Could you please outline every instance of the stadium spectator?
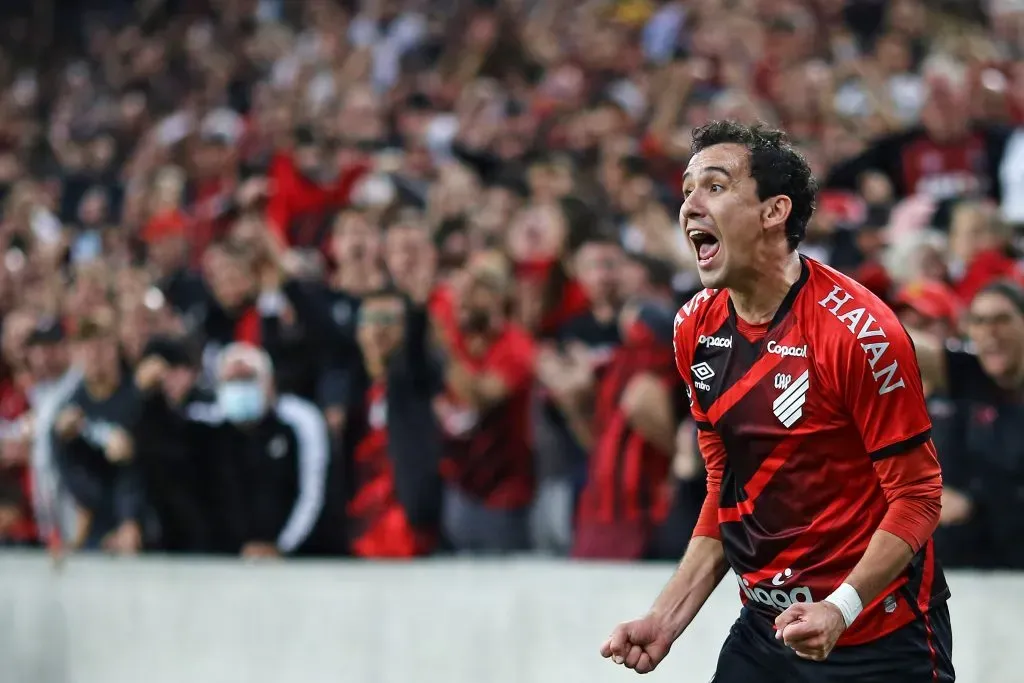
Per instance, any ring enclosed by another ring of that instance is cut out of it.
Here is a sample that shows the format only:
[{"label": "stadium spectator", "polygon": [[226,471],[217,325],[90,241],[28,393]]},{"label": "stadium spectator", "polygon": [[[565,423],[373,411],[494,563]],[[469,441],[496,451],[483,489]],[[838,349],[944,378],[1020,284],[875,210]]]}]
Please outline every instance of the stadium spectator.
[{"label": "stadium spectator", "polygon": [[245,557],[264,558],[294,553],[309,539],[322,512],[330,454],[327,426],[322,415],[313,404],[295,396],[278,393],[274,384],[272,363],[268,354],[258,347],[240,342],[224,347],[217,366],[216,405],[224,425],[211,445],[211,454],[214,459],[212,480],[215,511],[213,515],[214,543],[218,550],[240,554]]},{"label": "stadium spectator", "polygon": [[441,383],[440,368],[428,354],[428,321],[423,302],[406,301],[397,291],[383,290],[365,296],[358,318],[358,339],[370,381],[365,402],[360,408],[366,424],[350,431],[355,444],[353,455],[353,495],[348,507],[352,528],[352,554],[362,557],[391,558],[411,557],[428,553],[436,546],[441,499],[440,463],[441,451],[441,431],[433,413],[432,400]]},{"label": "stadium spectator", "polygon": [[212,470],[209,465],[218,455],[211,450],[216,443],[215,430],[222,420],[217,410],[214,395],[197,387],[200,369],[186,340],[157,336],[148,342],[134,375],[135,384],[140,396],[140,414],[132,434],[150,513],[155,517],[154,547],[166,552],[213,552],[215,548],[210,532],[213,500],[219,493],[210,489]]},{"label": "stadium spectator", "polygon": [[132,378],[125,372],[117,341],[114,314],[111,309],[102,309],[80,322],[74,333],[74,355],[83,372],[82,382],[61,408],[54,423],[54,432],[57,438],[56,459],[62,481],[74,499],[78,509],[74,544],[78,547],[93,550],[102,548],[118,554],[132,554],[141,551],[143,542],[144,506],[143,487],[132,434],[139,417],[139,400]]},{"label": "stadium spectator", "polygon": [[492,252],[474,255],[462,276],[452,305],[435,324],[444,357],[444,391],[434,403],[446,440],[442,472],[447,484],[442,525],[448,539],[457,550],[475,552],[505,552],[529,549],[528,515],[535,488],[530,400],[533,379],[534,343],[525,331],[507,318],[511,288],[511,271],[502,255]]},{"label": "stadium spectator", "polygon": [[980,291],[968,307],[966,328],[975,353],[942,344],[943,340],[919,334],[915,340],[923,376],[934,387],[957,401],[957,437],[942,454],[944,484],[942,517],[937,543],[949,565],[1021,569],[1024,565],[1024,557],[1010,540],[1019,536],[1021,515],[1008,512],[1022,506],[1022,435],[1022,428],[1016,396],[1021,387],[1024,364],[1024,294],[1016,285],[1000,281]]},{"label": "stadium spectator", "polygon": [[[653,543],[657,527],[666,519],[672,495],[670,465],[676,446],[676,429],[682,409],[678,396],[681,386],[672,353],[671,333],[673,312],[669,307],[649,304],[624,308],[619,320],[623,342],[613,353],[608,367],[599,385],[594,382],[592,367],[587,357],[571,357],[567,363],[570,376],[557,383],[565,388],[557,394],[578,436],[591,452],[587,482],[580,498],[572,557],[598,559],[640,559],[656,555]],[[593,414],[581,416],[579,411],[588,395],[593,395]]]},{"label": "stadium spectator", "polygon": [[[573,258],[572,269],[589,304],[588,310],[566,321],[557,331],[556,344],[543,346],[538,357],[537,373],[543,394],[537,423],[538,475],[540,479],[534,520],[535,538],[539,546],[566,553],[571,545],[575,499],[587,478],[589,445],[581,442],[570,420],[579,418],[563,384],[567,369],[573,367],[573,359],[579,361],[592,373],[594,382],[599,382],[620,343],[619,315],[624,298],[623,274],[625,258],[618,240],[606,234],[594,231],[584,238]],[[569,413],[559,410],[560,400],[570,400]]]}]

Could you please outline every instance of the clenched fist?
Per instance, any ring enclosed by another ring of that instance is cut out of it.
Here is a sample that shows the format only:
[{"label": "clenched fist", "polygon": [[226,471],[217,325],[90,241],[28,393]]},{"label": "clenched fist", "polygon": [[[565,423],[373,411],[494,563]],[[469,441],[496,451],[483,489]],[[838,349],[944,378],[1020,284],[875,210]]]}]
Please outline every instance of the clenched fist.
[{"label": "clenched fist", "polygon": [[601,647],[601,655],[641,674],[649,673],[655,669],[668,653],[674,641],[674,636],[661,620],[654,615],[649,615],[642,618],[618,625]]},{"label": "clenched fist", "polygon": [[782,641],[802,658],[821,662],[828,657],[839,638],[846,629],[846,623],[842,613],[838,607],[826,601],[816,603],[807,603],[799,602],[792,605],[776,618],[775,623],[777,639]]}]

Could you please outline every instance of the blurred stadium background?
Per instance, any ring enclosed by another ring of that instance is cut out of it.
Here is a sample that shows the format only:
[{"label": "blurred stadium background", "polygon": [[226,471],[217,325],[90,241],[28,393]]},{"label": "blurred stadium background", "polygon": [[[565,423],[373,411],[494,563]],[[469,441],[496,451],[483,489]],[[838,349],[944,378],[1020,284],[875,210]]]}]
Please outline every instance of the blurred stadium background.
[{"label": "blurred stadium background", "polygon": [[[629,676],[599,660],[596,647],[615,623],[645,609],[685,547],[703,496],[703,470],[664,328],[698,285],[689,244],[677,228],[680,186],[692,128],[712,118],[759,120],[784,128],[811,163],[823,188],[803,252],[855,276],[894,307],[908,327],[950,351],[945,365],[925,376],[946,486],[937,546],[952,574],[956,661],[963,682],[1017,681],[1013,620],[1024,604],[1024,453],[1024,297],[975,298],[992,281],[1024,282],[1024,2],[1002,0],[5,0],[0,15],[0,681],[22,683],[177,681],[612,681]],[[729,579],[654,680],[706,681],[737,604]]]}]

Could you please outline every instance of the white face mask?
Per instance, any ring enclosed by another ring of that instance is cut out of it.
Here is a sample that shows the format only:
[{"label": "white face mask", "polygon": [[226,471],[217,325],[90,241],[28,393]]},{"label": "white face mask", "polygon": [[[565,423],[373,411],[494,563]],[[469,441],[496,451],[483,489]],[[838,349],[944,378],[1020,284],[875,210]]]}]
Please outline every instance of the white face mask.
[{"label": "white face mask", "polygon": [[266,396],[261,385],[258,381],[246,380],[225,381],[217,388],[217,404],[226,420],[234,424],[241,424],[254,422],[262,418],[266,411]]}]

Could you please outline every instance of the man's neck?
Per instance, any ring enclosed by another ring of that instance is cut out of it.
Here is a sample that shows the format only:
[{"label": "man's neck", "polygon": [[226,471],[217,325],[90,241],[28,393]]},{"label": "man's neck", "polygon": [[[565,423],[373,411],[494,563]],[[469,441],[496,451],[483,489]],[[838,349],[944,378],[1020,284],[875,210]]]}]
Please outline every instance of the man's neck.
[{"label": "man's neck", "polygon": [[794,250],[787,255],[785,259],[777,262],[770,267],[761,270],[758,276],[750,278],[740,287],[728,286],[730,296],[738,317],[750,324],[756,325],[770,323],[795,282],[800,278],[802,266],[798,252]]}]

